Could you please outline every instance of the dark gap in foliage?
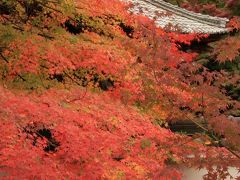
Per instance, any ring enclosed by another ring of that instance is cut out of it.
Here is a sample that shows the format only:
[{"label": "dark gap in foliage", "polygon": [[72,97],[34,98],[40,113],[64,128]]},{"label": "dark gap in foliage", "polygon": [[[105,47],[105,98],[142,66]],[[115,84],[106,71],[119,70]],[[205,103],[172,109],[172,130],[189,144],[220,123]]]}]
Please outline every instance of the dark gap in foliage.
[{"label": "dark gap in foliage", "polygon": [[0,15],[5,14],[5,15],[9,15],[13,13],[15,11],[15,7],[11,4],[9,4],[6,2],[0,2]]},{"label": "dark gap in foliage", "polygon": [[183,111],[185,110],[190,111],[191,111],[191,108],[188,106],[181,106],[179,109]]},{"label": "dark gap in foliage", "polygon": [[231,110],[234,109],[234,105],[232,104],[228,104],[227,106],[227,110]]},{"label": "dark gap in foliage", "polygon": [[196,111],[195,114],[197,117],[200,117],[204,115],[204,112],[200,111]]},{"label": "dark gap in foliage", "polygon": [[100,23],[97,19],[93,19],[93,17],[90,17],[80,16],[75,20],[67,20],[64,24],[64,26],[68,32],[69,32],[76,35],[84,32],[84,30],[91,32],[97,33],[97,34],[101,36],[104,35],[108,36],[107,32],[105,32],[103,28],[97,27],[101,24]]},{"label": "dark gap in foliage", "polygon": [[99,87],[104,91],[106,91],[113,87],[114,87],[114,81],[112,81],[112,80],[108,78],[109,79],[101,80],[99,82]]},{"label": "dark gap in foliage", "polygon": [[212,59],[203,64],[206,67],[211,71],[217,71],[224,70],[228,72],[240,71],[240,65],[239,61],[236,60],[231,62],[229,61],[224,62],[226,63],[220,63]]},{"label": "dark gap in foliage", "polygon": [[61,74],[54,74],[52,78],[52,79],[56,79],[57,81],[62,83],[64,80],[64,76]]},{"label": "dark gap in foliage", "polygon": [[185,52],[195,52],[199,53],[208,52],[212,49],[208,44],[208,42],[204,41],[206,42],[202,41],[200,42],[196,41],[192,41],[190,45],[182,44],[183,43],[178,43],[179,47],[180,45],[180,50],[184,51]]},{"label": "dark gap in foliage", "polygon": [[24,131],[27,135],[27,137],[33,139],[33,143],[32,141],[33,146],[38,146],[37,142],[40,138],[41,140],[46,139],[47,141],[47,145],[43,147],[43,150],[46,152],[56,152],[58,147],[60,146],[60,142],[57,141],[53,135],[52,130],[48,128],[42,123],[39,123],[35,122],[31,124],[29,124],[23,128],[23,133]]},{"label": "dark gap in foliage", "polygon": [[225,112],[223,109],[219,109],[219,113],[222,114]]},{"label": "dark gap in foliage", "polygon": [[38,131],[38,135],[39,133],[41,137],[45,137],[48,140],[47,145],[48,146],[44,147],[44,151],[47,152],[55,152],[57,147],[61,144],[57,141],[56,140],[52,135],[51,131],[48,129],[41,129],[39,130]]},{"label": "dark gap in foliage", "polygon": [[70,19],[64,22],[63,27],[69,32],[76,35],[85,32],[83,31],[93,32],[101,36],[105,36],[110,38],[113,39],[114,37],[108,25],[114,26],[113,25],[115,24],[112,22],[105,21],[107,20],[103,18],[105,17],[94,17],[82,15],[80,15],[75,18],[76,19]]},{"label": "dark gap in foliage", "polygon": [[131,26],[129,26],[127,25],[122,22],[119,24],[119,27],[125,32],[128,37],[133,38],[134,28]]},{"label": "dark gap in foliage", "polygon": [[31,16],[36,16],[38,12],[42,12],[43,10],[42,6],[41,5],[38,1],[34,0],[32,1],[23,1],[23,3],[19,3],[24,7],[25,11],[25,12],[29,18]]},{"label": "dark gap in foliage", "polygon": [[240,101],[240,87],[235,86],[237,85],[230,84],[228,85],[227,85],[224,87],[226,91],[227,96],[229,96],[234,100]]},{"label": "dark gap in foliage", "polygon": [[[73,73],[73,75],[77,80],[79,85],[80,85],[84,87],[88,86],[90,84],[94,85],[94,87],[97,87],[104,91],[106,91],[114,87],[114,80],[108,77],[104,77],[107,76],[103,71],[100,75],[94,72],[94,70],[79,69]],[[87,76],[89,77],[91,78],[87,78]]]},{"label": "dark gap in foliage", "polygon": [[118,161],[120,161],[124,159],[125,158],[121,155],[117,155],[119,156],[115,156],[114,155],[113,160]]},{"label": "dark gap in foliage", "polygon": [[69,20],[67,20],[64,24],[64,26],[68,32],[69,32],[76,35],[82,33],[83,33],[84,28],[83,27],[81,24],[74,23],[76,24],[73,23]]},{"label": "dark gap in foliage", "polygon": [[211,51],[213,48],[207,44],[218,41],[224,37],[226,35],[224,34],[220,34],[222,35],[216,34],[212,34],[214,35],[209,35],[209,37],[204,39],[201,39],[201,41],[195,40],[192,41],[190,45],[185,44],[181,43],[178,43],[179,47],[180,45],[180,50],[184,51],[185,52],[196,52],[200,54],[201,53],[207,52],[211,52]]}]

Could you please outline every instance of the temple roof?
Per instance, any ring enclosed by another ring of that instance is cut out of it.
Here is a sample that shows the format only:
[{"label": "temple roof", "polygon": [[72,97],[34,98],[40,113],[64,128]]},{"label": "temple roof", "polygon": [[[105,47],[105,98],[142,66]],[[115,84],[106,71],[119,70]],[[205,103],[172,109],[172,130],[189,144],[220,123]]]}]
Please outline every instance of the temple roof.
[{"label": "temple roof", "polygon": [[184,33],[205,33],[210,34],[225,33],[229,31],[226,25],[229,20],[226,18],[215,17],[198,13],[192,12],[166,2],[162,0],[127,0],[125,1],[132,2],[134,6],[129,10],[136,14],[142,14],[152,19],[154,19],[157,26],[164,28],[168,27],[172,31],[180,31]]}]

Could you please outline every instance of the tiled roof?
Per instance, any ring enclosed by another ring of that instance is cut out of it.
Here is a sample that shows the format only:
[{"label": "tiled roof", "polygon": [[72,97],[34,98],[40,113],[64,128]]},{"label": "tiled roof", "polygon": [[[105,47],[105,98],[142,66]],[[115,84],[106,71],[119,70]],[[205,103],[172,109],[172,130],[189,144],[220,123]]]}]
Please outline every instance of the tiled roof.
[{"label": "tiled roof", "polygon": [[205,33],[209,34],[224,33],[228,32],[228,28],[226,28],[226,24],[229,20],[226,18],[215,17],[201,14],[189,11],[161,0],[126,0],[124,1],[132,2],[134,6],[129,10],[132,12],[138,14],[142,14],[152,19],[155,18],[156,25],[163,28],[171,28],[171,31],[175,31],[179,30],[185,33]]}]

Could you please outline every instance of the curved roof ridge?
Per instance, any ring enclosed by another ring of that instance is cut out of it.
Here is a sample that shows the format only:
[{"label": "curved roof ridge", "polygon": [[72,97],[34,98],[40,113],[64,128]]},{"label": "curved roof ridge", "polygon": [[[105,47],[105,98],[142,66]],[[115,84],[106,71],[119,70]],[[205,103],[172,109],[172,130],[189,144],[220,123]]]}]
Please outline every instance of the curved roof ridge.
[{"label": "curved roof ridge", "polygon": [[178,15],[189,18],[190,19],[202,22],[207,24],[216,26],[221,27],[225,27],[227,22],[230,21],[226,18],[223,18],[214,16],[206,15],[200,13],[196,13],[192,11],[187,10],[172,4],[164,1],[162,0],[144,0],[142,1],[148,2],[154,5],[160,6],[163,9]]},{"label": "curved roof ridge", "polygon": [[155,22],[158,27],[166,28],[171,31],[180,31],[184,33],[204,33],[211,34],[222,33],[226,33],[230,30],[225,26],[229,20],[226,18],[216,17],[193,12],[171,4],[166,2],[162,0],[122,0],[124,1],[131,2],[134,6],[129,10],[136,14],[141,14],[146,16],[151,19],[155,19]]}]

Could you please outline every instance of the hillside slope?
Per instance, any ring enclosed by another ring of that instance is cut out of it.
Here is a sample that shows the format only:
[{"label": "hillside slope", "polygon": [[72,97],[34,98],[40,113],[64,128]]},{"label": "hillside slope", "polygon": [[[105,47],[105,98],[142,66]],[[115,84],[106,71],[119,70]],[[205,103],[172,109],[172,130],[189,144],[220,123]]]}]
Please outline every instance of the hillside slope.
[{"label": "hillside slope", "polygon": [[[198,55],[193,52],[182,51],[181,45],[191,45],[192,40],[200,41],[208,35],[171,33],[155,27],[153,22],[145,17],[128,14],[127,9],[129,5],[116,0],[95,0],[87,2],[83,0],[45,1],[46,0],[20,1],[9,0],[0,3],[1,10],[0,17],[0,57],[0,129],[1,133],[0,146],[0,179],[7,179],[19,178],[24,179],[149,179],[181,179],[181,173],[178,169],[179,165],[194,166],[205,166],[209,168],[209,177],[216,175],[222,177],[227,175],[226,167],[230,165],[239,167],[239,160],[225,148],[214,144],[213,140],[207,136],[201,137],[199,141],[194,141],[198,136],[192,138],[182,134],[175,134],[166,128],[167,121],[173,121],[186,118],[199,120],[205,102],[204,113],[212,118],[218,117],[220,109],[226,110],[230,103],[234,103],[216,86],[211,86],[214,80],[219,77],[200,65],[191,61]],[[227,131],[224,135],[225,140],[231,139],[231,146],[234,151],[239,149],[239,125],[234,122],[228,122],[231,132]],[[218,173],[214,174],[212,165],[219,165]],[[215,126],[223,124],[212,121],[209,125]],[[221,132],[217,132],[216,136],[222,137]]]}]

